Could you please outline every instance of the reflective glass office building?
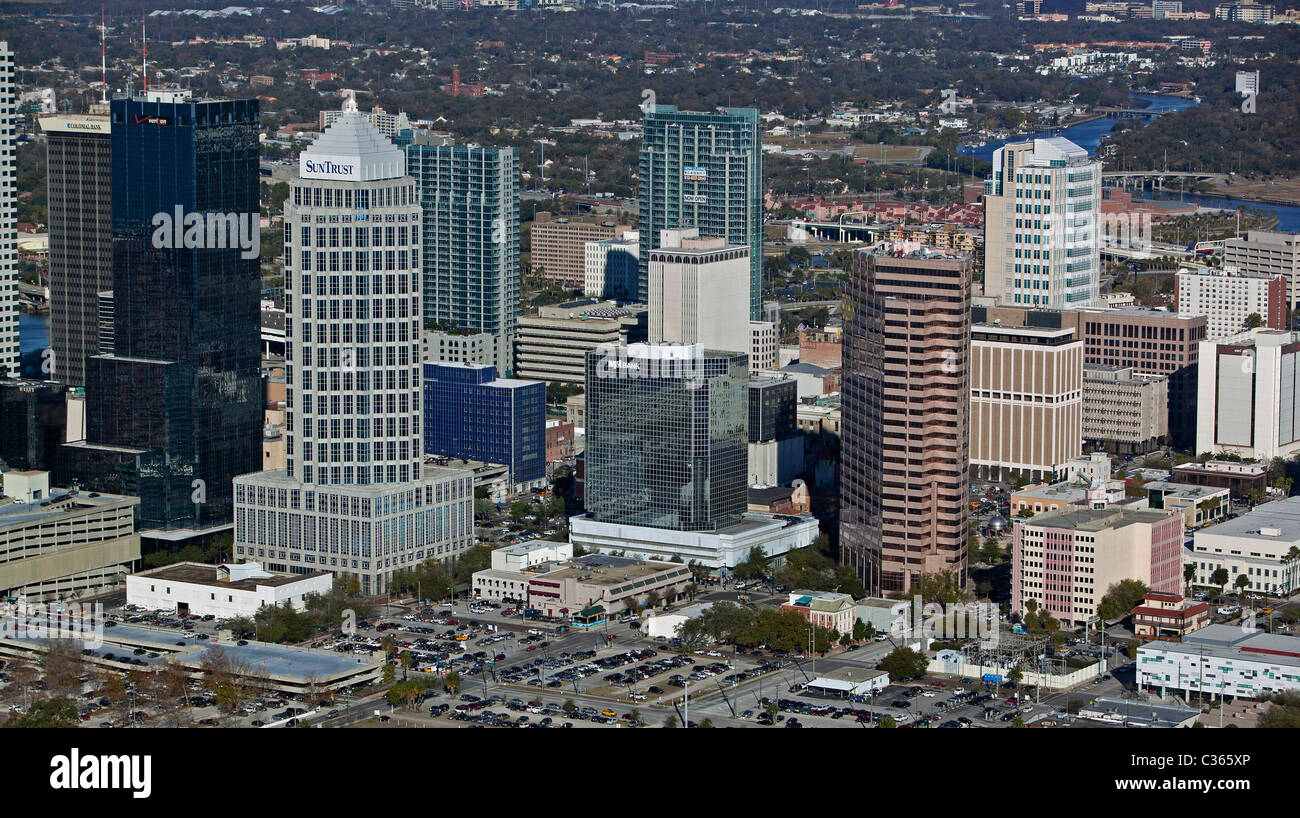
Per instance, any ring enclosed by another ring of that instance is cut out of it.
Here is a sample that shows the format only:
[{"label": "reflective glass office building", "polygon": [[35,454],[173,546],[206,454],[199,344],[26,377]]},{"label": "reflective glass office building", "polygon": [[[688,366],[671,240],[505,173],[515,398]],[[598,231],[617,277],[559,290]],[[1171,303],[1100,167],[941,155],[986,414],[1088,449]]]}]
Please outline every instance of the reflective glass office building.
[{"label": "reflective glass office building", "polygon": [[546,383],[542,381],[496,378],[496,367],[461,363],[425,363],[423,372],[424,430],[424,453],[506,465],[510,468],[510,482],[515,485],[545,478]]},{"label": "reflective glass office building", "polygon": [[739,523],[747,507],[748,360],[746,354],[708,350],[696,345],[662,344],[633,344],[625,346],[604,346],[586,353],[585,506],[592,520],[687,531],[712,531]]},{"label": "reflective glass office building", "polygon": [[761,139],[757,109],[727,108],[714,112],[681,111],[671,105],[652,105],[646,110],[639,164],[639,298],[648,298],[650,250],[660,247],[661,230],[696,227],[702,236],[725,236],[727,243],[750,248],[750,319],[761,320],[763,193]]},{"label": "reflective glass office building", "polygon": [[72,469],[83,486],[139,493],[141,527],[159,529],[207,527],[232,520],[232,478],[261,467],[261,388],[260,384],[258,100],[190,100],[185,92],[163,92],[111,102],[113,303],[114,309],[113,352],[86,357],[86,441],[71,448]]},{"label": "reflective glass office building", "polygon": [[495,363],[500,373],[512,373],[517,319],[519,312],[519,167],[516,149],[452,144],[444,139],[417,131],[406,148],[407,172],[415,180],[423,212],[423,316],[426,326],[491,333],[497,341]]}]

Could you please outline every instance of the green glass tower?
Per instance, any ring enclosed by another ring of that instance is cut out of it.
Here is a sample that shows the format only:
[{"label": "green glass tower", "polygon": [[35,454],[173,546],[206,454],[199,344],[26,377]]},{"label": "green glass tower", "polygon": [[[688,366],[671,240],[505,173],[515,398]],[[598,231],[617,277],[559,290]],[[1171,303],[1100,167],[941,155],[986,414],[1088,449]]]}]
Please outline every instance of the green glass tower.
[{"label": "green glass tower", "polygon": [[415,179],[423,213],[423,316],[426,326],[490,333],[495,341],[494,363],[500,373],[511,374],[519,304],[519,163],[516,149],[452,144],[447,140],[418,131],[406,147],[407,173]]},{"label": "green glass tower", "polygon": [[751,283],[749,296],[751,319],[761,320],[763,198],[761,145],[758,110],[746,108],[725,108],[713,113],[682,111],[671,105],[651,105],[646,109],[639,166],[640,299],[648,296],[649,251],[659,247],[661,230],[696,227],[702,236],[724,236],[729,244],[750,247]]}]

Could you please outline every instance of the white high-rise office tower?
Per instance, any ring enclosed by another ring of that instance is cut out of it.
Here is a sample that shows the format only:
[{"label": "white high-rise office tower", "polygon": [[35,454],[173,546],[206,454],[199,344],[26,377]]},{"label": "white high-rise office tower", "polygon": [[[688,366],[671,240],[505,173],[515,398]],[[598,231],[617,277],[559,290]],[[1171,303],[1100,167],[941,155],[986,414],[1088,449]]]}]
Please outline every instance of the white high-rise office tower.
[{"label": "white high-rise office tower", "polygon": [[993,153],[993,177],[985,182],[985,270],[984,293],[1004,304],[1057,309],[1096,306],[1098,299],[1100,275],[1100,238],[1101,162],[1090,158],[1085,150],[1068,140],[1058,137],[1006,144]]},{"label": "white high-rise office tower", "polygon": [[17,262],[16,233],[17,227],[16,204],[16,162],[14,64],[13,53],[6,41],[0,41],[0,375],[17,378],[20,373],[20,357],[16,266]]},{"label": "white high-rise office tower", "polygon": [[235,556],[261,561],[272,571],[328,570],[357,579],[363,594],[386,593],[393,573],[428,559],[449,560],[473,543],[473,474],[465,470],[422,467],[420,206],[414,180],[405,173],[405,154],[385,138],[350,100],[343,113],[302,156],[285,205],[286,373],[286,469],[240,476],[235,482]]},{"label": "white high-rise office tower", "polygon": [[749,287],[751,270],[748,246],[728,245],[723,237],[701,237],[697,228],[663,230],[657,249],[650,250],[648,270],[649,319],[648,336],[651,343],[661,342],[699,344],[710,349],[748,353],[750,348],[749,304],[745,297]]}]

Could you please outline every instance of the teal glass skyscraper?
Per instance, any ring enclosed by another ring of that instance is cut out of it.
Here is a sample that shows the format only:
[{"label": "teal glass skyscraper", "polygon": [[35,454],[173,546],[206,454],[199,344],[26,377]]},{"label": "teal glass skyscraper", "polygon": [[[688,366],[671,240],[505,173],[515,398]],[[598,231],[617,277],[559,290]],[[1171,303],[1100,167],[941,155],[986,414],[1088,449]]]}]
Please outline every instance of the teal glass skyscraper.
[{"label": "teal glass skyscraper", "polygon": [[725,108],[713,113],[682,111],[671,105],[650,105],[645,112],[639,167],[640,299],[648,298],[649,251],[659,247],[661,230],[696,227],[702,236],[724,236],[729,244],[750,247],[751,278],[749,298],[751,319],[761,319],[763,198],[761,141],[757,109]]},{"label": "teal glass skyscraper", "polygon": [[426,325],[448,331],[459,330],[490,333],[495,339],[494,364],[503,375],[513,371],[513,352],[519,308],[519,163],[516,149],[452,144],[448,139],[417,131],[406,148],[408,174],[415,179],[423,214],[423,318]]}]

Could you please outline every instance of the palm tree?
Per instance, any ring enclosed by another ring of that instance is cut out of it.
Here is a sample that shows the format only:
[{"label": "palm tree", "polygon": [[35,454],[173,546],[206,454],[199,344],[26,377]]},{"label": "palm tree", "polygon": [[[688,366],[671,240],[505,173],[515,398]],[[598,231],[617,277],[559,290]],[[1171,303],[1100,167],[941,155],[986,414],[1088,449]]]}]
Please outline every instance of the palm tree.
[{"label": "palm tree", "polygon": [[1186,590],[1190,593],[1192,581],[1194,580],[1197,569],[1196,563],[1188,563],[1184,565],[1183,577],[1184,576]]}]

